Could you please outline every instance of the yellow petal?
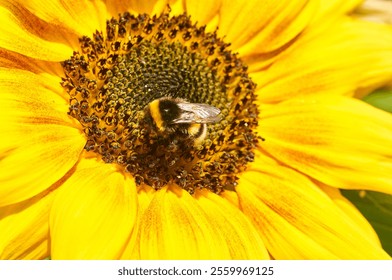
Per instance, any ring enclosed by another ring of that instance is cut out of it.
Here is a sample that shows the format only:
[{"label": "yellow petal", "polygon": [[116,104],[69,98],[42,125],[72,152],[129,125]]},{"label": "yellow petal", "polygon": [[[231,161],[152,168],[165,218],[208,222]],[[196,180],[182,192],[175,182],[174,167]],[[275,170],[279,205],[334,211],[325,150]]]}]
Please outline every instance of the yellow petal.
[{"label": "yellow petal", "polygon": [[[304,0],[288,1],[244,1],[239,1],[223,0],[220,15],[220,20],[218,33],[223,37],[224,35],[228,42],[231,42],[233,48],[237,49],[257,36],[258,37],[256,45],[268,51],[276,49],[285,44],[297,35],[304,27],[304,23],[309,20],[310,13],[306,16],[307,20],[302,19],[301,11],[306,10],[306,5],[308,1]],[[269,43],[261,45],[262,42]]]},{"label": "yellow petal", "polygon": [[386,143],[392,143],[392,116],[361,101],[351,98],[340,96],[316,95],[312,97],[298,98],[272,106],[261,108],[260,134],[267,140],[261,144],[262,149],[268,152],[271,156],[325,184],[339,188],[356,189],[366,189],[384,192],[392,194],[392,146]]},{"label": "yellow petal", "polygon": [[136,14],[141,14],[146,13],[150,15],[159,15],[167,6],[167,1],[161,0],[146,0],[142,1],[134,0],[127,1],[121,0],[115,0],[113,1],[106,1],[106,8],[111,16],[116,17],[120,14],[128,11],[128,12]]},{"label": "yellow petal", "polygon": [[203,210],[209,222],[219,229],[220,235],[226,240],[230,253],[231,259],[269,259],[268,253],[258,233],[245,215],[240,210],[225,199],[208,191],[201,191],[196,200]]},{"label": "yellow petal", "polygon": [[[251,72],[255,69],[273,61],[278,58],[278,54],[291,46],[300,34],[304,31],[314,15],[317,5],[316,1],[297,0],[295,1],[264,1],[261,3],[255,0],[256,6],[250,14],[257,13],[254,11],[260,11],[260,14],[254,16],[257,18],[249,17],[247,13],[242,14],[246,21],[254,21],[243,26],[239,21],[235,20],[234,26],[238,25],[244,28],[243,33],[240,38],[232,38],[239,45],[234,45],[242,58],[249,66]],[[258,29],[251,33],[252,29],[258,27]],[[244,38],[241,42],[239,39]],[[230,34],[233,30],[229,30]]]},{"label": "yellow petal", "polygon": [[335,188],[331,187],[318,183],[319,187],[332,199],[336,206],[337,206],[347,215],[351,218],[353,222],[357,223],[358,227],[360,227],[365,236],[377,246],[381,246],[381,244],[377,234],[370,224],[366,219],[354,205],[340,193],[340,190]]},{"label": "yellow petal", "polygon": [[148,207],[151,201],[155,194],[155,190],[148,186],[139,186],[137,194],[138,205],[137,214],[135,225],[131,235],[126,245],[126,247],[120,259],[130,259],[139,260],[141,259],[140,250],[140,236],[139,232],[145,211]]},{"label": "yellow petal", "polygon": [[220,229],[210,221],[204,210],[195,199],[187,192],[173,185],[168,188],[162,189],[156,192],[149,206],[145,211],[140,223],[140,255],[142,259],[231,259],[231,254],[229,246],[222,234]]},{"label": "yellow petal", "polygon": [[66,27],[63,23],[59,22],[48,22],[38,17],[36,11],[30,11],[27,7],[23,1],[6,1],[0,0],[0,6],[2,6],[11,12],[20,26],[27,32],[31,33],[35,35],[39,38],[43,39],[47,41],[61,43],[67,45],[72,44],[77,47],[78,40],[78,36],[77,32],[73,30]]},{"label": "yellow petal", "polygon": [[238,197],[237,193],[234,191],[225,191],[221,193],[220,196],[225,199],[231,203],[236,207],[239,208],[239,204]]},{"label": "yellow petal", "polygon": [[[152,16],[153,15],[159,15],[163,10],[167,8],[168,3],[167,1],[159,0],[151,0],[143,1],[135,0],[131,0],[125,2],[128,7],[128,11],[129,10],[134,13],[139,14],[146,13]],[[122,12],[126,11],[127,10],[123,10]],[[124,1],[120,1],[118,2],[122,2]]]},{"label": "yellow petal", "polygon": [[56,95],[51,89],[55,87],[52,76],[36,75],[30,72],[13,69],[0,69],[0,107],[0,121],[2,125],[0,132],[0,152],[2,159],[0,163],[1,172],[0,177],[1,186],[0,191],[0,205],[2,206],[22,201],[31,197],[48,188],[67,173],[77,161],[85,144],[85,138],[67,115],[68,106],[63,96]]},{"label": "yellow petal", "polygon": [[107,165],[94,159],[83,159],[78,165],[74,173],[62,186],[55,198],[50,216],[51,244],[51,253],[52,259],[116,259],[120,256],[131,233],[135,220],[137,208],[136,189],[133,180],[126,178],[118,171],[114,165]]},{"label": "yellow petal", "polygon": [[[83,35],[89,36],[97,30],[105,31],[106,21],[110,16],[107,11],[105,1],[95,0],[67,0],[69,1],[55,0],[48,1],[42,0],[33,0],[29,1],[17,0],[19,6],[22,6],[40,19],[54,26],[58,26],[59,31],[65,29],[71,32],[78,34],[79,37]],[[68,56],[72,55],[71,51]]]},{"label": "yellow petal", "polygon": [[364,230],[338,207],[334,204],[332,200],[308,179],[295,171],[277,164],[266,165],[261,161],[256,161],[250,169],[242,174],[237,189],[242,210],[253,222],[260,232],[270,254],[276,259],[388,259],[389,257],[380,246],[374,244],[373,239],[366,237],[366,229]]},{"label": "yellow petal", "polygon": [[363,22],[356,20],[343,19],[328,28],[325,32],[318,34],[309,34],[299,39],[291,49],[280,56],[273,65],[266,70],[251,74],[251,76],[258,85],[258,93],[260,101],[267,103],[276,103],[300,95],[312,95],[316,93],[355,95],[363,95],[391,80],[392,72],[392,27]]},{"label": "yellow petal", "polygon": [[59,82],[59,77],[48,74],[36,74],[26,71],[15,69],[0,68],[0,90],[2,93],[0,96],[0,120],[2,124],[2,129],[0,133],[6,136],[1,138],[0,145],[0,151],[5,149],[9,150],[11,146],[22,145],[30,136],[34,137],[34,132],[41,133],[45,130],[45,125],[57,125],[71,127],[78,129],[82,129],[75,120],[69,117],[67,113],[69,109],[68,98],[64,94]]},{"label": "yellow petal", "polygon": [[42,259],[47,257],[50,255],[49,248],[49,211],[53,200],[54,192],[53,192],[36,197],[28,201],[0,208],[0,230],[1,234],[0,241],[0,259]]},{"label": "yellow petal", "polygon": [[[30,22],[21,23],[22,20],[5,8],[0,6],[0,47],[12,51],[34,58],[37,58],[41,60],[54,61],[59,61],[64,60],[72,54],[72,49],[63,43],[53,42],[46,40],[39,36],[39,34],[31,33],[35,31],[30,29],[35,25]],[[26,24],[32,24],[31,26],[27,26]]]},{"label": "yellow petal", "polygon": [[0,48],[0,76],[5,76],[2,74],[6,74],[6,77],[10,73],[4,73],[3,68],[8,70],[13,69],[25,70],[25,71],[34,73],[34,74],[46,76],[51,75],[52,79],[56,79],[55,84],[59,90],[59,78],[64,74],[63,70],[61,66],[58,62],[49,62],[31,58],[17,53]]},{"label": "yellow petal", "polygon": [[185,9],[185,1],[179,0],[170,0],[166,2],[170,5],[170,14],[173,16],[179,15],[184,13]]},{"label": "yellow petal", "polygon": [[197,22],[199,26],[205,25],[212,21],[213,18],[218,14],[221,4],[221,0],[210,1],[206,0],[195,1],[189,0],[185,2],[185,8],[186,12],[190,15],[193,22]]},{"label": "yellow petal", "polygon": [[[69,96],[65,94],[63,89],[60,85],[61,80],[57,75],[53,75],[49,73],[35,73],[40,71],[40,68],[20,69],[16,69],[0,67],[0,90],[4,96],[0,96],[2,100],[1,106],[9,107],[18,105],[18,111],[25,111],[33,116],[34,115],[45,114],[49,117],[56,118],[58,123],[67,123],[71,124],[70,118],[67,115],[69,104]],[[45,108],[40,110],[39,107]],[[42,106],[38,104],[42,102]],[[13,113],[18,115],[18,112]],[[22,68],[29,68],[28,66]]]},{"label": "yellow petal", "polygon": [[9,150],[2,153],[2,159],[0,162],[0,168],[2,171],[0,177],[0,205],[3,206],[22,201],[30,198],[47,189],[53,184],[60,179],[72,168],[79,158],[79,156],[84,147],[84,143],[78,131],[72,128],[55,125],[42,126],[43,132],[34,132],[34,135],[26,136],[23,140],[23,145],[10,147]]},{"label": "yellow petal", "polygon": [[133,14],[141,14],[146,13],[152,16],[155,15],[159,15],[167,9],[168,1],[162,0],[145,0],[141,1],[137,0],[131,0],[127,1],[121,0],[115,0],[111,1],[105,1],[106,9],[111,16],[117,18],[119,14],[121,14],[125,12],[129,12]]},{"label": "yellow petal", "polygon": [[313,20],[315,25],[326,23],[335,19],[335,18],[345,14],[355,9],[359,5],[364,1],[362,0],[348,0],[344,1],[338,0],[323,0],[318,2],[318,8],[316,12],[315,10],[314,20]]}]

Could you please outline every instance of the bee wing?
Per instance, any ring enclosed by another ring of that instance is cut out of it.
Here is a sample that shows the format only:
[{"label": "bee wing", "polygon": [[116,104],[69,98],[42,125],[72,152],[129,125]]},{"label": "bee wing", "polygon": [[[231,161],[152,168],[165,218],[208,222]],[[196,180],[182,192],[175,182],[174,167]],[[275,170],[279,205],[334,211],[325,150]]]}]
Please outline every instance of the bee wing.
[{"label": "bee wing", "polygon": [[220,121],[221,117],[219,115],[221,111],[217,108],[213,106],[207,104],[195,103],[177,103],[178,107],[182,110],[182,112],[179,118],[173,120],[173,123],[212,123]]}]

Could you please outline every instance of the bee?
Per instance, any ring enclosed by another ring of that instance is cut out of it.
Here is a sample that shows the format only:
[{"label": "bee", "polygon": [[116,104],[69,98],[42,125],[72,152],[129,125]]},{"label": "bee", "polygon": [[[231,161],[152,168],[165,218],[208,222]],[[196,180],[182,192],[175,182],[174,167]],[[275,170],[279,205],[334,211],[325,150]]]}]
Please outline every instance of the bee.
[{"label": "bee", "polygon": [[145,115],[154,130],[160,135],[165,138],[181,140],[182,141],[188,141],[195,146],[200,145],[207,135],[207,124],[219,122],[221,119],[220,115],[221,111],[217,108],[208,104],[196,103],[190,103],[183,99],[167,97],[164,97],[154,100],[147,105],[145,111]]}]

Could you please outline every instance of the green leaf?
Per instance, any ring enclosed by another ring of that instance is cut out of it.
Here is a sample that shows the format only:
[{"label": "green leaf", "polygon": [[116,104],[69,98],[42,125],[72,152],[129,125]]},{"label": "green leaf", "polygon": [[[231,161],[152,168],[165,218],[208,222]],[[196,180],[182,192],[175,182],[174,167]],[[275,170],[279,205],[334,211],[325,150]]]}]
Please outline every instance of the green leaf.
[{"label": "green leaf", "polygon": [[380,89],[364,97],[363,100],[364,101],[380,109],[390,112],[392,112],[392,89]]},{"label": "green leaf", "polygon": [[373,227],[377,233],[381,241],[382,245],[384,249],[388,254],[392,256],[392,195],[385,194],[376,192],[366,191],[354,191],[342,190],[342,194],[352,202],[359,210],[370,223]]}]

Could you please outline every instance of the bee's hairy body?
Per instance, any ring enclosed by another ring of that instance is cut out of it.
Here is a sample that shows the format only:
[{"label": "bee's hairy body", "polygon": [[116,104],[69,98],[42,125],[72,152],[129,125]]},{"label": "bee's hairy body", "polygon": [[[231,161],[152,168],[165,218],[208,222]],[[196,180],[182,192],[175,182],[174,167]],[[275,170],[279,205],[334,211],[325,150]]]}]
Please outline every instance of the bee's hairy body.
[{"label": "bee's hairy body", "polygon": [[177,98],[163,97],[152,101],[146,108],[146,115],[154,130],[160,135],[165,138],[178,140],[187,142],[195,146],[201,144],[207,135],[207,123],[212,123],[220,120],[220,110],[215,107],[206,104],[192,103],[186,102],[185,100]]}]

